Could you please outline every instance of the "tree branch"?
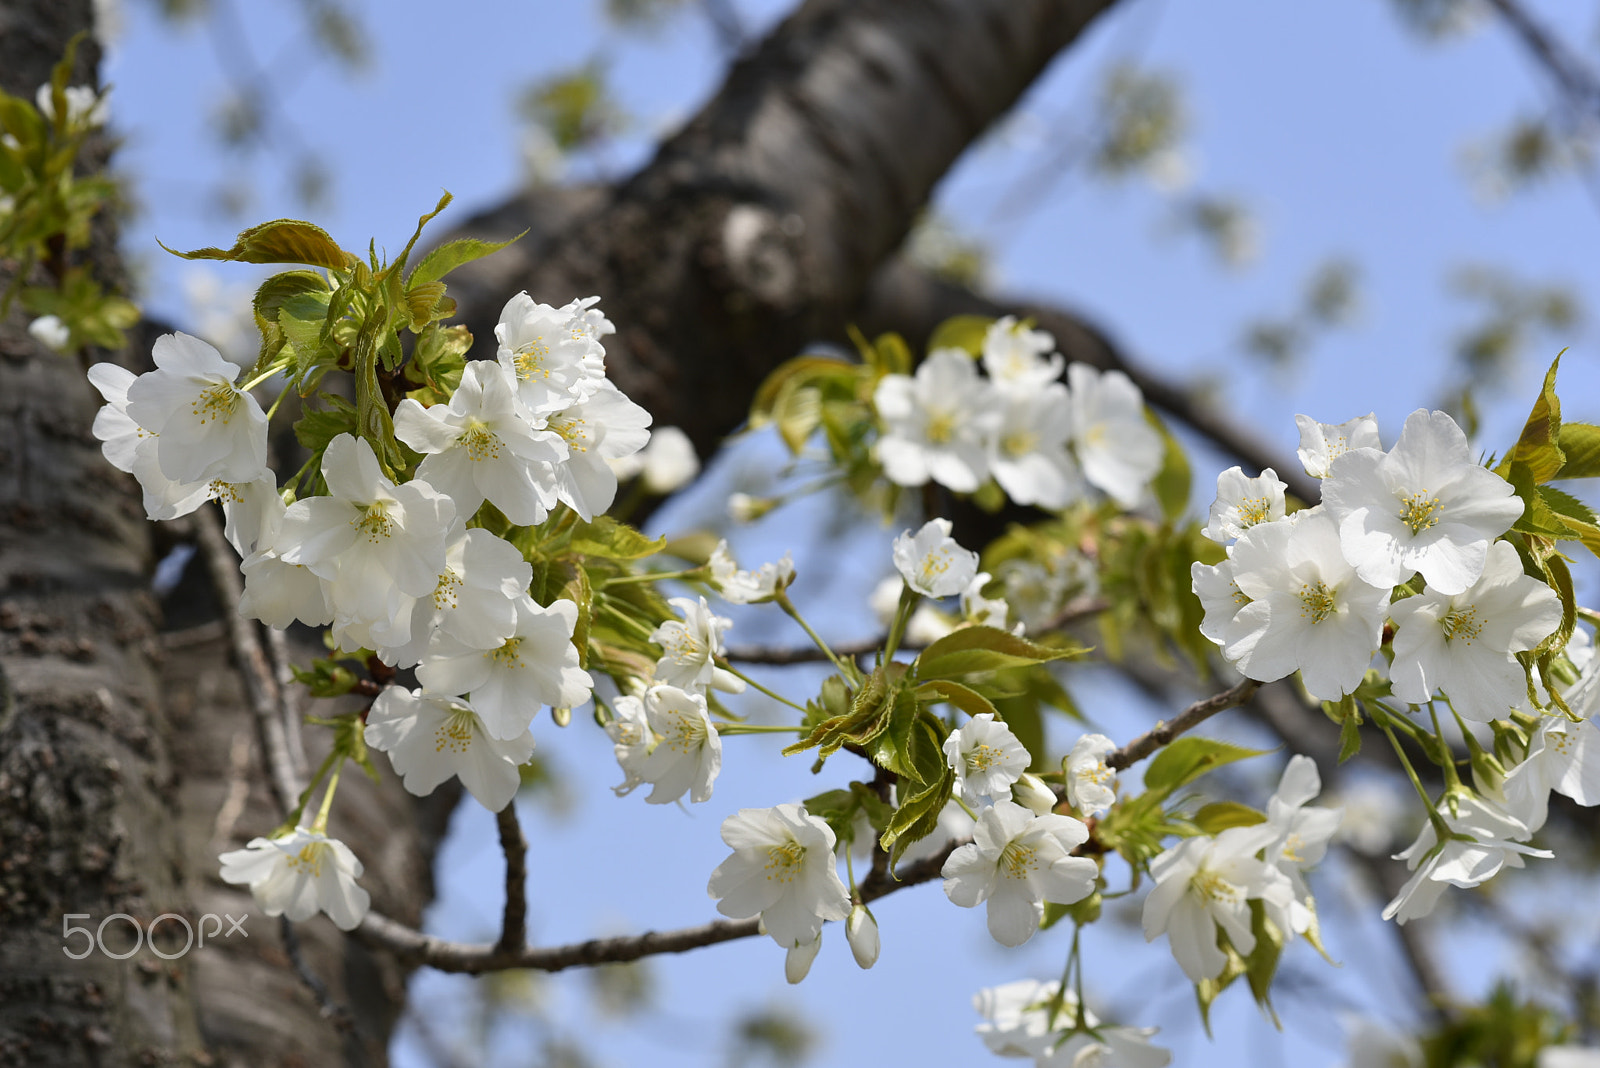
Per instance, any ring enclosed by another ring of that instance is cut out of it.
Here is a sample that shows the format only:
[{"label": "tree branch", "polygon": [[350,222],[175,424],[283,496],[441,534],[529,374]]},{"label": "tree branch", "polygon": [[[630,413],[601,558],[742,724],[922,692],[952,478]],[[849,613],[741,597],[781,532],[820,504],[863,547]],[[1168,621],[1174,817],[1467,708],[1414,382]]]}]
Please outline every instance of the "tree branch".
[{"label": "tree branch", "polygon": [[1252,679],[1244,679],[1227,690],[1193,703],[1172,720],[1161,722],[1154,728],[1110,754],[1105,760],[1106,766],[1119,770],[1125,769],[1150,755],[1176,738],[1217,713],[1245,704],[1262,684]]},{"label": "tree branch", "polygon": [[526,865],[527,843],[520,826],[513,799],[496,816],[500,844],[506,860],[505,890],[506,896],[503,915],[501,936],[495,948],[499,952],[519,950],[526,946]]}]

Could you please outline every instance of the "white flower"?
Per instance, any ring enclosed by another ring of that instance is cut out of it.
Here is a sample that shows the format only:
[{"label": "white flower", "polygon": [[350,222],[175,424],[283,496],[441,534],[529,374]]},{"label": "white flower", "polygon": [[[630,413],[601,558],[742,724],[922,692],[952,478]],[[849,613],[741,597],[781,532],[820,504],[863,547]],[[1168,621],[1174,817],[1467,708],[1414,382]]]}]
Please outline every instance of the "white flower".
[{"label": "white flower", "polygon": [[1011,787],[1026,770],[1031,761],[1031,755],[1009,728],[990,713],[980,713],[972,718],[958,730],[952,730],[943,745],[947,763],[955,773],[955,788],[967,803],[975,807],[987,799],[1009,802],[1012,794]]},{"label": "white flower", "polygon": [[482,528],[465,528],[458,521],[448,536],[443,570],[439,573],[432,593],[419,598],[410,613],[410,640],[403,646],[373,647],[386,662],[403,668],[416,665],[426,651],[434,633],[441,631],[465,646],[476,649],[495,649],[515,632],[518,600],[528,591],[533,571],[518,549]]},{"label": "white flower", "polygon": [[885,425],[877,450],[887,478],[900,485],[918,486],[932,479],[957,492],[974,492],[988,475],[986,443],[992,431],[993,387],[978,375],[972,359],[960,349],[934,349],[916,369],[915,377],[893,374],[881,378],[872,401]]},{"label": "white flower", "polygon": [[1099,372],[1086,364],[1074,363],[1067,368],[1072,403],[1074,444],[1086,479],[1126,509],[1138,505],[1147,486],[1161,468],[1166,448],[1160,435],[1146,418],[1142,396],[1137,387],[1120,371]]},{"label": "white flower", "polygon": [[1012,800],[1038,815],[1046,815],[1053,812],[1058,803],[1056,793],[1035,774],[1025,772],[1012,787]]},{"label": "white flower", "polygon": [[127,415],[127,391],[137,378],[132,371],[104,361],[89,368],[86,376],[107,402],[98,412],[92,427],[93,435],[102,442],[103,456],[117,469],[134,475],[141,487],[146,515],[153,520],[166,520],[191,513],[212,496],[209,481],[176,482],[163,473],[157,457],[157,436]]},{"label": "white flower", "polygon": [[[993,580],[989,572],[977,572],[961,594],[960,602],[963,619],[973,624],[1005,629],[1009,612],[1009,606],[1004,598],[987,598],[982,593],[983,588]],[[1019,624],[1017,633],[1021,633]]]},{"label": "white flower", "polygon": [[495,332],[498,343],[498,362],[515,380],[518,398],[531,414],[544,415],[569,407],[593,389],[603,375],[604,351],[592,330],[582,320],[573,304],[559,309],[536,302],[524,291],[511,298],[502,310]]},{"label": "white flower", "polygon": [[475,360],[467,363],[460,382],[448,405],[423,406],[411,397],[402,400],[394,415],[395,437],[425,455],[416,476],[452,498],[463,521],[472,517],[486,498],[515,525],[530,525],[542,522],[557,501],[554,466],[567,458],[567,448],[558,434],[535,428],[518,408],[513,382],[500,364]]},{"label": "white flower", "polygon": [[1207,565],[1197,562],[1191,564],[1192,589],[1203,605],[1204,615],[1198,629],[1203,636],[1220,645],[1225,644],[1227,631],[1243,607],[1252,600],[1242,592],[1234,580],[1234,563],[1229,558],[1216,565]]},{"label": "white flower", "polygon": [[1082,473],[1068,449],[1072,434],[1070,395],[1063,384],[1052,382],[1030,392],[1003,396],[998,427],[990,443],[990,466],[995,479],[1013,502],[1059,510],[1086,493]]},{"label": "white flower", "polygon": [[649,443],[637,453],[607,462],[620,481],[641,475],[644,486],[653,494],[662,495],[670,494],[691,482],[699,474],[700,466],[698,456],[686,433],[676,426],[658,427],[652,432]]},{"label": "white flower", "polygon": [[[109,89],[100,94],[91,86],[65,86],[63,93],[67,107],[66,124],[72,127],[102,127],[109,119]],[[51,84],[45,83],[38,87],[35,98],[37,110],[47,121],[54,122],[55,110]]]},{"label": "white flower", "polygon": [[1201,531],[1207,538],[1224,544],[1239,536],[1250,527],[1284,517],[1286,484],[1279,480],[1272,468],[1265,468],[1257,478],[1244,477],[1241,467],[1235,466],[1219,474],[1216,499],[1210,509],[1208,525]]},{"label": "white flower", "polygon": [[785,976],[788,983],[797,984],[804,980],[820,950],[821,930],[813,941],[790,946],[787,951],[785,961]]},{"label": "white flower", "polygon": [[1162,1068],[1172,1062],[1170,1050],[1152,1045],[1149,1040],[1158,1032],[1158,1028],[1139,1028],[1100,1026],[1095,1034],[1075,1033],[1062,1040],[1048,1055],[1036,1059],[1037,1068]]},{"label": "white flower", "polygon": [[1575,723],[1557,712],[1542,715],[1531,736],[1525,759],[1507,772],[1502,786],[1509,810],[1533,832],[1542,827],[1547,816],[1548,795],[1553,791],[1567,796],[1580,805],[1590,807],[1600,804],[1600,729],[1590,717]]},{"label": "white flower", "polygon": [[1167,932],[1174,957],[1193,983],[1219,976],[1226,963],[1226,954],[1217,946],[1217,930],[1220,926],[1241,956],[1248,956],[1255,948],[1248,901],[1257,897],[1271,908],[1286,910],[1294,894],[1291,884],[1277,868],[1254,857],[1275,836],[1271,827],[1259,826],[1231,828],[1214,837],[1189,838],[1155,858],[1150,868],[1155,884],[1146,899],[1143,911],[1143,930],[1148,942]]},{"label": "white flower", "polygon": [[914,537],[908,529],[895,539],[892,550],[894,564],[904,580],[913,590],[927,597],[940,598],[962,593],[977,573],[979,554],[962,548],[950,535],[952,525],[948,519],[936,518],[925,523]]},{"label": "white flower", "polygon": [[1554,854],[1517,842],[1532,836],[1526,825],[1492,801],[1477,796],[1457,794],[1441,803],[1438,809],[1451,833],[1470,835],[1475,841],[1452,838],[1444,843],[1442,850],[1434,852],[1438,839],[1431,821],[1424,823],[1421,833],[1412,845],[1394,858],[1404,860],[1415,873],[1382,912],[1383,919],[1393,919],[1400,924],[1431,913],[1447,885],[1471,888],[1493,877],[1504,867],[1523,868],[1523,856],[1550,858]]},{"label": "white flower", "polygon": [[276,629],[286,629],[297,620],[309,626],[320,627],[334,621],[334,608],[328,594],[328,584],[305,566],[287,563],[274,551],[263,547],[243,560],[240,567],[244,577],[244,590],[238,609],[240,615],[258,620]]},{"label": "white flower", "polygon": [[825,920],[846,920],[851,908],[850,896],[838,876],[834,854],[835,834],[822,819],[808,814],[802,804],[790,803],[766,809],[742,809],[722,823],[722,839],[734,852],[711,875],[707,889],[722,915],[737,919],[759,915],[769,935],[785,949],[815,942]]},{"label": "white flower", "polygon": [[1014,316],[1005,316],[995,321],[987,329],[982,348],[982,361],[991,381],[1003,391],[1019,394],[1026,394],[1042,389],[1060,378],[1064,362],[1062,355],[1052,353],[1056,340],[1048,332],[1030,329],[1018,323]]},{"label": "white flower", "polygon": [[1301,444],[1296,454],[1309,475],[1318,478],[1325,478],[1333,461],[1349,450],[1363,448],[1382,449],[1375,417],[1371,413],[1340,424],[1322,424],[1306,415],[1296,415],[1295,419],[1301,433]]},{"label": "white flower", "polygon": [[1224,629],[1223,653],[1245,676],[1267,683],[1299,670],[1307,691],[1318,699],[1336,699],[1358,686],[1380,641],[1388,589],[1367,585],[1340,553],[1341,541],[1330,519],[1317,514],[1296,522],[1287,519],[1251,527],[1233,547],[1234,583],[1250,599]]},{"label": "white flower", "polygon": [[981,990],[973,996],[973,1008],[986,1020],[974,1028],[987,1048],[997,1055],[1011,1057],[1035,1057],[1045,1055],[1058,1039],[1061,1032],[1075,1022],[1077,1001],[1070,991],[1066,992],[1054,1023],[1050,1020],[1049,1007],[1059,989],[1059,983],[1024,979]]},{"label": "white flower", "polygon": [[28,327],[28,333],[42,344],[56,352],[65,352],[71,337],[71,331],[59,317],[54,315],[45,315],[32,320]]},{"label": "white flower", "polygon": [[453,776],[459,776],[463,786],[486,808],[497,813],[512,801],[520,782],[519,766],[527,762],[536,746],[530,730],[508,741],[491,737],[471,705],[458,698],[437,696],[394,686],[386,688],[373,703],[367,719],[365,738],[367,744],[386,753],[396,772],[402,775],[407,791],[422,797]]},{"label": "white flower", "polygon": [[542,607],[525,595],[516,603],[517,621],[513,634],[498,646],[487,650],[468,647],[442,631],[435,635],[427,655],[417,669],[417,678],[428,692],[444,695],[471,695],[473,705],[492,737],[506,741],[521,736],[542,704],[567,709],[589,699],[593,680],[579,665],[578,651],[571,643],[577,620],[577,605],[562,598]]},{"label": "white flower", "polygon": [[1043,916],[1044,901],[1070,905],[1094,891],[1099,869],[1093,860],[1071,856],[1072,850],[1088,839],[1088,828],[1079,820],[1062,815],[1037,816],[1018,805],[1003,800],[980,812],[973,841],[952,853],[942,868],[945,892],[953,903],[966,908],[988,901],[987,921],[990,934],[1003,945],[1016,946],[1030,940]]},{"label": "white flower", "polygon": [[633,455],[648,443],[651,417],[645,410],[630,400],[608,381],[601,379],[587,399],[548,416],[547,428],[560,436],[568,447],[568,459],[555,467],[558,498],[570,506],[587,522],[611,507],[617,488],[617,477],[608,463]]},{"label": "white flower", "polygon": [[876,962],[880,953],[880,939],[878,926],[875,919],[865,906],[857,904],[851,911],[846,923],[846,937],[854,958],[860,969],[870,969]]},{"label": "white flower", "polygon": [[1418,409],[1409,416],[1396,446],[1386,454],[1372,448],[1352,449],[1333,461],[1323,485],[1324,506],[1338,525],[1343,553],[1367,583],[1388,588],[1407,580],[1414,571],[1420,571],[1430,586],[1450,596],[1461,593],[1481,576],[1490,542],[1508,529],[1524,509],[1509,483],[1475,462],[1464,434],[1448,413]]},{"label": "white flower", "polygon": [[[924,601],[914,608],[906,624],[904,638],[911,646],[925,646],[953,632],[956,620]],[[897,574],[886,577],[876,584],[868,598],[868,604],[881,625],[889,628],[897,613],[900,599],[905,589],[905,583]]]},{"label": "white flower", "polygon": [[739,570],[729,551],[726,539],[719,541],[709,560],[711,581],[725,600],[735,604],[759,603],[771,599],[793,582],[795,573],[792,557],[787,551],[778,562],[764,564],[754,572]]},{"label": "white flower", "polygon": [[1393,642],[1395,658],[1390,670],[1395,695],[1412,704],[1425,704],[1436,690],[1443,690],[1458,714],[1480,723],[1507,716],[1513,707],[1527,702],[1526,672],[1513,653],[1531,649],[1556,629],[1562,616],[1559,598],[1548,585],[1524,574],[1518,553],[1510,543],[1498,540],[1490,548],[1480,578],[1462,592],[1447,596],[1429,586],[1422,593],[1393,603],[1388,611],[1398,627]]},{"label": "white flower", "polygon": [[[323,455],[322,471],[331,495],[299,499],[287,509],[274,550],[285,563],[304,565],[328,582],[336,618],[360,624],[386,624],[396,619],[408,599],[432,593],[445,564],[445,537],[456,515],[453,503],[426,483],[414,480],[397,486],[384,476],[369,443],[345,433],[333,439]],[[405,642],[409,632],[397,635],[393,645]]]},{"label": "white flower", "polygon": [[1292,757],[1281,778],[1278,789],[1269,801],[1266,825],[1276,833],[1265,849],[1264,858],[1287,877],[1294,890],[1294,897],[1284,917],[1276,918],[1283,933],[1306,933],[1314,919],[1312,896],[1304,880],[1302,872],[1322,861],[1329,841],[1339,828],[1343,810],[1307,806],[1308,802],[1320,793],[1321,783],[1315,762],[1302,754]]},{"label": "white flower", "polygon": [[275,838],[256,837],[245,848],[220,854],[222,880],[231,884],[248,884],[254,898],[268,916],[286,915],[291,921],[302,921],[324,910],[340,929],[348,931],[358,926],[370,906],[370,894],[354,881],[364,872],[362,864],[344,843],[302,826]]},{"label": "white flower", "polygon": [[663,655],[657,662],[655,673],[658,681],[704,694],[708,687],[735,694],[743,692],[746,686],[743,680],[715,664],[715,658],[723,654],[721,636],[732,624],[732,620],[712,614],[704,597],[694,598],[671,598],[668,603],[684,614],[684,621],[672,620],[662,622],[649,638],[663,648]]},{"label": "white flower", "polygon": [[650,687],[642,697],[622,696],[615,703],[615,731],[608,726],[619,762],[628,779],[614,790],[621,796],[640,783],[651,783],[655,787],[645,801],[654,804],[672,803],[688,791],[693,802],[704,802],[710,798],[714,781],[720,770],[722,750],[720,738],[709,716],[703,695],[664,684]]},{"label": "white flower", "polygon": [[208,344],[181,332],[159,337],[152,348],[156,370],[139,376],[127,388],[127,416],[141,427],[157,436],[157,459],[164,474],[177,483],[217,479],[237,483],[253,481],[266,469],[267,419],[256,400],[233,385],[241,369]]},{"label": "white flower", "polygon": [[208,484],[208,493],[220,502],[225,518],[224,535],[241,557],[246,558],[259,549],[268,547],[279,533],[286,508],[274,475],[269,469],[261,477],[245,483],[230,483],[217,480]]},{"label": "white flower", "polygon": [[1096,733],[1082,735],[1075,743],[1066,760],[1066,799],[1085,817],[1104,815],[1115,803],[1115,771],[1105,763],[1105,758],[1118,748],[1109,737]]}]

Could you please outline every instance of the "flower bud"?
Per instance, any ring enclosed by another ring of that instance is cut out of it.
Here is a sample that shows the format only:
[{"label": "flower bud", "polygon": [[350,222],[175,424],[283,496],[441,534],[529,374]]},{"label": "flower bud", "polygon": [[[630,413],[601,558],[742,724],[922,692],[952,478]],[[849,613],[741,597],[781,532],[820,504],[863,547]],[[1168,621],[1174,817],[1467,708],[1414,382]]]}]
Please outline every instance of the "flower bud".
[{"label": "flower bud", "polygon": [[1053,811],[1057,803],[1057,797],[1047,784],[1037,776],[1031,773],[1024,773],[1012,787],[1012,800],[1039,815],[1048,815]]},{"label": "flower bud", "polygon": [[730,518],[739,523],[749,523],[761,518],[775,507],[777,502],[769,498],[759,498],[740,492],[736,492],[729,495],[727,503],[727,510]]},{"label": "flower bud", "polygon": [[846,936],[856,963],[863,969],[870,969],[878,959],[880,948],[880,941],[878,927],[873,917],[864,905],[857,904],[852,910],[847,920]]},{"label": "flower bud", "polygon": [[798,984],[806,977],[820,949],[821,935],[819,931],[818,937],[810,943],[800,944],[791,947],[787,952],[785,964],[785,973],[787,981],[791,984]]}]

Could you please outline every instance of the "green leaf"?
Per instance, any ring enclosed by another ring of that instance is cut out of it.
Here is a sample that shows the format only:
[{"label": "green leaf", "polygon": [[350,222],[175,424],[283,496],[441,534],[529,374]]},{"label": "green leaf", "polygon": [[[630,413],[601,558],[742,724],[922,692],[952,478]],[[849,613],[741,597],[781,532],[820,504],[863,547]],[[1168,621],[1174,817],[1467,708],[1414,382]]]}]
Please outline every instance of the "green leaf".
[{"label": "green leaf", "polygon": [[412,358],[404,365],[403,373],[407,381],[418,386],[407,395],[426,406],[448,402],[460,382],[465,366],[465,354],[470,350],[473,338],[466,326],[444,327],[437,323],[430,323],[421,333],[413,347]]},{"label": "green leaf", "polygon": [[1361,747],[1360,724],[1360,717],[1352,715],[1345,718],[1341,725],[1340,734],[1340,749],[1337,763],[1342,764],[1358,753]]},{"label": "green leaf", "polygon": [[1564,538],[1574,536],[1570,528],[1549,506],[1539,491],[1537,475],[1529,465],[1519,460],[1500,465],[1504,468],[1503,475],[1512,485],[1517,496],[1522,499],[1524,506],[1523,514],[1513,524],[1512,530],[1548,538]]},{"label": "green leaf", "polygon": [[327,232],[311,223],[293,219],[280,219],[257,225],[241,232],[234,246],[227,250],[211,247],[184,253],[161,245],[166,251],[185,259],[216,260],[255,263],[300,263],[343,271],[349,270],[357,261],[356,257],[340,248]]},{"label": "green leaf", "polygon": [[[914,733],[918,722],[919,703],[915,694],[908,690],[896,688],[889,695],[873,723],[874,729],[870,737],[859,737],[855,739],[864,746],[875,763],[900,776],[917,780],[923,780],[913,756]],[[883,707],[887,709],[887,716],[880,714]]]},{"label": "green leaf", "polygon": [[421,216],[414,232],[395,264],[395,270],[404,271],[410,255],[426,224],[441,213],[453,201],[453,195],[447,191],[442,191],[442,195],[432,211]]},{"label": "green leaf", "polygon": [[1586,423],[1563,423],[1559,430],[1558,445],[1565,458],[1561,467],[1554,477],[1558,479],[1600,477],[1600,426]]},{"label": "green leaf", "polygon": [[1560,360],[1559,354],[1548,370],[1539,396],[1515,446],[1508,452],[1495,472],[1509,478],[1508,473],[1516,462],[1525,464],[1530,471],[1535,484],[1543,484],[1558,476],[1565,459],[1558,441],[1561,429],[1561,414],[1560,403],[1555,391],[1556,376]]},{"label": "green leaf", "polygon": [[659,553],[667,541],[663,536],[651,540],[634,528],[608,516],[599,515],[592,522],[575,524],[569,545],[573,552],[620,561],[636,560]]},{"label": "green leaf", "polygon": [[822,380],[833,378],[854,379],[860,372],[859,366],[831,357],[803,355],[787,361],[772,371],[763,381],[751,402],[750,421],[753,427],[763,426],[774,418],[780,397],[786,389],[792,389],[798,384],[815,384]]},{"label": "green leaf", "polygon": [[341,397],[325,394],[320,398],[333,406],[330,410],[306,409],[294,425],[295,437],[302,446],[313,453],[326,449],[327,445],[338,435],[346,433],[355,434],[357,426],[357,412],[354,406]]},{"label": "green leaf", "polygon": [[928,342],[928,351],[943,348],[953,348],[962,350],[975,357],[982,355],[984,341],[988,330],[995,320],[989,317],[974,315],[958,315],[945,320],[935,328]]},{"label": "green leaf", "polygon": [[1244,759],[1262,755],[1270,750],[1254,750],[1218,740],[1185,735],[1175,740],[1154,757],[1145,772],[1144,781],[1147,793],[1155,793],[1165,797],[1217,767]]},{"label": "green leaf", "polygon": [[906,798],[895,812],[879,840],[881,847],[891,853],[891,865],[907,847],[931,833],[937,827],[939,815],[951,797],[953,785],[953,776],[947,767],[941,777]]},{"label": "green leaf", "polygon": [[822,417],[822,394],[817,388],[799,384],[797,380],[791,379],[780,392],[773,414],[780,436],[792,455],[798,455],[813,431],[820,425]]},{"label": "green leaf", "polygon": [[505,248],[527,234],[526,229],[512,238],[497,242],[468,238],[453,240],[433,249],[425,255],[406,281],[407,288],[413,290],[420,286],[436,281],[457,268]]},{"label": "green leaf", "polygon": [[925,682],[918,686],[915,692],[918,697],[927,702],[946,701],[972,716],[987,714],[1000,718],[995,706],[984,696],[971,688],[950,680],[940,679]]},{"label": "green leaf", "polygon": [[593,615],[593,590],[587,570],[575,561],[567,561],[566,565],[570,570],[571,576],[561,591],[561,598],[574,602],[578,611],[572,642],[578,652],[580,668],[587,670],[589,655],[589,636]]},{"label": "green leaf", "polygon": [[915,676],[921,680],[958,677],[977,672],[1025,666],[1081,655],[1084,648],[1075,644],[1062,648],[1043,646],[994,627],[974,626],[959,629],[929,645],[918,657],[914,665]]},{"label": "green leaf", "polygon": [[1253,808],[1234,801],[1219,801],[1204,805],[1195,815],[1192,821],[1201,832],[1208,835],[1216,835],[1222,831],[1233,827],[1252,826],[1265,822],[1266,818],[1264,814]]}]

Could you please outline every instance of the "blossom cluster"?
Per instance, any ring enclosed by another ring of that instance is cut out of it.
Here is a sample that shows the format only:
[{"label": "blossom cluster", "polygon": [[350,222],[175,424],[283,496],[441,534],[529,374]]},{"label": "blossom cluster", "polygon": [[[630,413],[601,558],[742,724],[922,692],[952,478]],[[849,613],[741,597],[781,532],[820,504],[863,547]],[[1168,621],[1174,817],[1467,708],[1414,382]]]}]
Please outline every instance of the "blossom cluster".
[{"label": "blossom cluster", "polygon": [[[586,521],[610,508],[618,486],[613,464],[635,456],[649,441],[650,416],[606,379],[602,337],[615,330],[588,298],[554,309],[521,293],[506,304],[497,327],[497,360],[467,362],[448,404],[401,400],[393,415],[394,436],[422,456],[413,477],[397,481],[365,437],[339,433],[321,451],[319,493],[294,499],[267,464],[267,415],[239,379],[240,369],[204,342],[179,332],[154,345],[155,370],[139,376],[108,363],[90,368],[89,377],[106,401],[93,426],[109,462],[139,479],[150,519],[175,519],[216,498],[226,517],[225,535],[244,559],[241,613],[275,627],[329,625],[339,648],[372,650],[386,665],[414,669],[421,688],[387,687],[374,702],[364,727],[367,744],[386,752],[410,791],[423,795],[454,775],[489,809],[509,804],[534,745],[529,725],[541,707],[569,708],[589,700],[593,684],[573,644],[578,608],[568,599],[541,605],[530,593],[532,569],[519,548],[475,523],[486,501],[515,526],[537,525],[562,504]],[[352,883],[360,868],[341,843],[322,839],[324,815],[313,828],[298,828],[224,857],[224,878],[249,883],[264,907],[302,919],[309,901],[318,900],[341,925],[365,911],[366,894],[329,888]],[[681,748],[699,729],[711,748],[673,794],[708,792],[719,754],[700,698],[668,688],[650,698],[663,725],[679,705],[699,701],[699,719],[687,726],[665,726]],[[663,665],[695,643],[690,637],[673,648]]]},{"label": "blossom cluster", "polygon": [[1013,502],[1057,510],[1084,496],[1091,485],[1128,509],[1140,505],[1164,458],[1164,442],[1146,417],[1140,390],[1120,371],[1101,372],[1081,362],[1066,367],[1067,383],[1060,382],[1064,362],[1051,335],[1003,317],[988,328],[982,347],[983,376],[965,349],[934,348],[911,375],[888,374],[879,381],[872,400],[884,427],[876,449],[887,478],[902,486],[920,486],[931,480],[957,492],[975,492],[992,476]]},{"label": "blossom cluster", "polygon": [[[985,1020],[975,1028],[988,1049],[999,1056],[1032,1058],[1036,1068],[1083,1068],[1090,1065],[1123,1068],[1162,1068],[1172,1062],[1171,1051],[1150,1044],[1156,1028],[1134,1028],[1104,1025],[1088,1008],[1080,1008],[1077,997],[1054,981],[1020,980],[981,990],[973,998],[973,1007]],[[1081,1010],[1084,1031],[1077,1029]]]},{"label": "blossom cluster", "polygon": [[1155,883],[1143,906],[1143,929],[1148,942],[1166,933],[1175,959],[1194,983],[1220,976],[1229,959],[1218,943],[1219,927],[1240,956],[1248,956],[1257,946],[1249,901],[1260,900],[1266,918],[1286,941],[1313,930],[1316,906],[1302,873],[1321,860],[1342,816],[1342,810],[1307,805],[1322,789],[1314,761],[1299,754],[1291,759],[1269,804],[1264,823],[1232,827],[1217,834],[1187,838],[1151,861],[1150,871]]},{"label": "blossom cluster", "polygon": [[[1506,771],[1503,782],[1479,782],[1479,793],[1454,785],[1414,846],[1400,855],[1416,873],[1384,913],[1401,921],[1430,912],[1446,884],[1472,887],[1525,856],[1549,856],[1524,844],[1543,821],[1548,794],[1557,788],[1589,805],[1600,800],[1598,758],[1588,756],[1593,683],[1582,682],[1567,703],[1577,720],[1535,706],[1536,678],[1516,655],[1540,647],[1562,622],[1560,598],[1547,582],[1527,573],[1516,545],[1503,537],[1524,510],[1510,483],[1477,462],[1460,427],[1444,412],[1419,410],[1410,414],[1394,447],[1384,451],[1372,415],[1329,426],[1300,415],[1301,460],[1309,474],[1322,479],[1322,504],[1287,514],[1283,484],[1271,469],[1249,479],[1237,467],[1221,474],[1205,534],[1229,547],[1219,565],[1193,564],[1193,586],[1206,611],[1201,630],[1246,677],[1269,682],[1297,672],[1309,695],[1332,701],[1354,692],[1376,664],[1396,699],[1415,706],[1443,699],[1467,729],[1520,715],[1534,717],[1524,759]],[[1587,653],[1575,639],[1566,652],[1574,667]],[[1455,836],[1439,843],[1440,822]]]}]

